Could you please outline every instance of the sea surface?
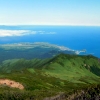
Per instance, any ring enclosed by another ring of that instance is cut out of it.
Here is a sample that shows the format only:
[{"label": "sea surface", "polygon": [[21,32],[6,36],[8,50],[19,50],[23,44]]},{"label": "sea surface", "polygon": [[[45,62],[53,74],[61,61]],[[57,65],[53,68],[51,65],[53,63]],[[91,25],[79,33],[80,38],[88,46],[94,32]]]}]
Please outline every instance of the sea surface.
[{"label": "sea surface", "polygon": [[53,44],[59,45],[61,46],[65,46],[71,49],[76,50],[81,50],[86,49],[86,54],[91,54],[95,56],[100,57],[100,26],[41,26],[25,25],[23,25],[18,26],[0,26],[0,30],[11,30],[9,31],[18,30],[24,30],[28,31],[26,35],[25,34],[21,36],[15,36],[17,35],[9,36],[0,36],[0,44],[10,43],[27,42],[47,42]]}]

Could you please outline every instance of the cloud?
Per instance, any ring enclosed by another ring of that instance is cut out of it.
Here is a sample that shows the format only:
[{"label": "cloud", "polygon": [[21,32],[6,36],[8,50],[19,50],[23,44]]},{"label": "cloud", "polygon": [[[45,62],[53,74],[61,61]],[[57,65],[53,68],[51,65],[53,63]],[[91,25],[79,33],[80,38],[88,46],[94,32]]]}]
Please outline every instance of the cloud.
[{"label": "cloud", "polygon": [[46,33],[49,34],[56,34],[56,32],[48,32],[50,33]]},{"label": "cloud", "polygon": [[55,34],[55,32],[48,32],[42,31],[38,31],[24,30],[2,30],[1,28],[0,33],[0,37],[4,37],[9,36],[9,37],[14,36],[20,36],[34,34]]},{"label": "cloud", "polygon": [[0,37],[13,36],[21,36],[31,34],[36,34],[37,32],[36,31],[24,30],[0,30]]},{"label": "cloud", "polygon": [[56,32],[48,32],[42,31],[38,31],[40,35],[41,34],[56,34]]}]

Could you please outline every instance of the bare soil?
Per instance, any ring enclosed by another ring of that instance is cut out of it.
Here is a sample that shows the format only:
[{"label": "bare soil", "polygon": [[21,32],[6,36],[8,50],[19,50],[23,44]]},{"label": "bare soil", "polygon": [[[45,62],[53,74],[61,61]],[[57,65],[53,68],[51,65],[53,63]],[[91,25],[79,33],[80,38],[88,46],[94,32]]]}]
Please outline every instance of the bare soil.
[{"label": "bare soil", "polygon": [[13,88],[17,88],[22,90],[23,88],[24,90],[24,86],[18,82],[12,81],[14,80],[4,79],[0,79],[0,85],[5,85]]}]

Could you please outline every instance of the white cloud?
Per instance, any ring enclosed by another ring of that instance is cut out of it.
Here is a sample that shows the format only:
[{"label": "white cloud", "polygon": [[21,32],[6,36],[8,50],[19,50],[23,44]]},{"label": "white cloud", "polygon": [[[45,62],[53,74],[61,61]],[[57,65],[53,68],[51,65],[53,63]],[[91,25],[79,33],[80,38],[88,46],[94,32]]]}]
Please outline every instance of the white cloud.
[{"label": "white cloud", "polygon": [[36,31],[24,30],[0,30],[0,37],[11,36],[19,36],[31,34],[36,34],[37,32]]},{"label": "white cloud", "polygon": [[34,34],[55,34],[57,32],[48,32],[42,31],[38,31],[24,30],[2,30],[1,28],[0,33],[0,37],[13,36],[20,36]]},{"label": "white cloud", "polygon": [[39,34],[46,34],[45,31],[38,31]]},{"label": "white cloud", "polygon": [[41,34],[56,34],[56,32],[48,32],[42,31],[38,31],[40,35]]},{"label": "white cloud", "polygon": [[50,33],[46,33],[49,34],[56,34],[56,32],[48,32]]}]

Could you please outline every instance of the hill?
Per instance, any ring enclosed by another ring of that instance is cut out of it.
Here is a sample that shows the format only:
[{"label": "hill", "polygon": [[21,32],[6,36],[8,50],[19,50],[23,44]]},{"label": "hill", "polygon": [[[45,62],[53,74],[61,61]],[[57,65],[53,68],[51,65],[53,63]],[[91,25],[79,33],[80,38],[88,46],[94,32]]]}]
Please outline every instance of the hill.
[{"label": "hill", "polygon": [[[49,97],[53,96],[53,98],[56,98],[58,95],[59,93],[60,97],[62,95],[66,98],[65,100],[71,96],[72,97],[71,93],[72,94],[74,94],[74,98],[73,100],[80,95],[82,95],[81,92],[83,91],[87,93],[87,94],[83,94],[87,97],[85,98],[91,98],[91,95],[93,95],[88,93],[85,91],[92,91],[96,93],[96,97],[99,96],[100,90],[99,86],[100,82],[100,64],[99,59],[91,55],[84,56],[80,55],[75,55],[61,54],[52,58],[46,59],[34,59],[30,60],[22,59],[17,59],[7,60],[3,61],[1,65],[0,66],[0,78],[3,79],[9,79],[18,82],[24,86],[24,90],[20,90],[9,87],[1,86],[0,89],[0,96],[5,96],[2,94],[5,93],[6,97],[7,98],[18,98],[15,96],[19,95],[18,99],[16,99],[14,100],[19,100],[19,98],[24,98],[24,100],[31,100],[31,99],[28,98],[35,98],[33,99],[32,100],[37,100],[35,99],[41,100],[45,100],[43,99]],[[8,89],[9,90],[9,97],[7,93]],[[49,100],[53,100],[55,99],[51,99]],[[67,100],[71,100],[73,99],[69,99]]]},{"label": "hill", "polygon": [[[61,54],[57,56],[52,59],[46,64],[43,66],[43,70],[48,74],[52,76],[53,76],[66,80],[73,82],[76,82],[74,81],[78,82],[81,81],[79,82],[85,81],[89,82],[89,77],[92,82],[94,78],[95,81],[97,77],[100,77],[100,61],[99,63],[98,58],[95,57],[90,55],[86,56],[69,55]],[[79,81],[76,81],[77,80]]]},{"label": "hill", "polygon": [[[84,79],[88,80],[88,78],[93,78],[96,80],[100,75],[100,63],[98,59],[98,58],[95,57],[90,55],[85,56],[77,55],[75,55],[61,54],[57,56],[50,59],[51,58],[47,59],[34,59],[30,60],[22,59],[17,59],[7,60],[3,61],[1,65],[0,66],[0,71],[3,72],[3,71],[6,72],[11,73],[9,72],[15,71],[19,71],[25,69],[29,69],[27,70],[33,69],[37,69],[43,72],[48,75],[58,78],[70,81],[74,81],[79,80],[76,82],[80,81],[81,83],[82,79]],[[86,76],[87,78],[85,78]],[[93,82],[93,79],[92,80]]]}]

